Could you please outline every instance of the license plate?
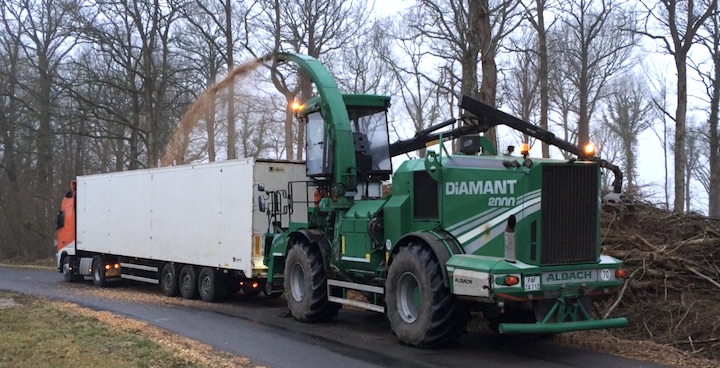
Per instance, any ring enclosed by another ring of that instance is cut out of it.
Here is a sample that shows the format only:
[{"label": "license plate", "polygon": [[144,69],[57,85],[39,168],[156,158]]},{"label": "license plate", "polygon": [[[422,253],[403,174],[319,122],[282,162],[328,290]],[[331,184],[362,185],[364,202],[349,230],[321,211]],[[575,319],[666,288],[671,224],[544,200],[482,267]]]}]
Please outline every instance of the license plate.
[{"label": "license plate", "polygon": [[524,290],[527,291],[533,291],[540,290],[540,277],[538,276],[528,276],[524,277]]},{"label": "license plate", "polygon": [[568,284],[577,283],[592,282],[597,281],[597,270],[580,270],[562,271],[544,272],[542,276],[542,284],[547,285]]}]

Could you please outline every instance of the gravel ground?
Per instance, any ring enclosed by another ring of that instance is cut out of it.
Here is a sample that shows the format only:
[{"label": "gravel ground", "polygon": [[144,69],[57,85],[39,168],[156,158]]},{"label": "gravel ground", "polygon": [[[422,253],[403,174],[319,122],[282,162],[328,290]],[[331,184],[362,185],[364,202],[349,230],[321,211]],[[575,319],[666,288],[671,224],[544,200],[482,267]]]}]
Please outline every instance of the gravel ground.
[{"label": "gravel ground", "polygon": [[[663,345],[647,341],[635,341],[616,338],[605,330],[564,333],[555,335],[549,338],[555,343],[635,359],[669,366],[688,367],[720,367],[720,362],[708,360],[667,345]],[[73,291],[112,299],[133,300],[150,303],[174,305],[207,309],[221,310],[227,308],[227,304],[211,304],[196,300],[188,300],[180,298],[170,298],[163,295],[149,292],[141,292],[119,288],[100,289],[96,288],[80,288]],[[470,329],[486,329],[482,320],[476,318]],[[237,366],[231,359],[228,366]],[[200,353],[210,351],[201,349]],[[163,337],[162,333],[154,336]],[[96,312],[92,312],[110,314],[106,312]]]},{"label": "gravel ground", "polygon": [[190,362],[212,367],[229,368],[260,368],[265,367],[254,365],[249,358],[235,356],[224,352],[217,351],[209,346],[187,338],[173,334],[144,322],[115,315],[109,312],[97,311],[66,302],[52,302],[61,309],[69,312],[94,318],[108,325],[113,329],[117,329],[127,331],[144,336],[164,346],[179,356]]}]

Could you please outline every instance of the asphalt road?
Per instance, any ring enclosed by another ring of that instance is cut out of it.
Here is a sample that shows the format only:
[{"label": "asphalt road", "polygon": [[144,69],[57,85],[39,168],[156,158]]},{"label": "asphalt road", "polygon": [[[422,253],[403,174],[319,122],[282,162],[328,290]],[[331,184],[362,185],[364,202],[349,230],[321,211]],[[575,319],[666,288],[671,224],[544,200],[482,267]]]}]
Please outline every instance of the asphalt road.
[{"label": "asphalt road", "polygon": [[197,301],[181,301],[163,296],[156,285],[126,283],[98,292],[90,281],[76,284],[65,283],[60,274],[51,270],[31,269],[0,266],[0,289],[71,302],[97,310],[102,310],[144,321],[177,334],[193,339],[230,353],[249,357],[254,363],[274,367],[462,367],[474,366],[495,367],[659,367],[653,364],[558,345],[548,341],[523,339],[479,332],[471,332],[460,339],[457,344],[439,349],[419,349],[403,346],[397,343],[384,316],[370,312],[347,309],[341,310],[338,317],[328,323],[304,324],[287,317],[284,298],[268,299],[261,297],[232,296],[227,302],[214,304]]}]

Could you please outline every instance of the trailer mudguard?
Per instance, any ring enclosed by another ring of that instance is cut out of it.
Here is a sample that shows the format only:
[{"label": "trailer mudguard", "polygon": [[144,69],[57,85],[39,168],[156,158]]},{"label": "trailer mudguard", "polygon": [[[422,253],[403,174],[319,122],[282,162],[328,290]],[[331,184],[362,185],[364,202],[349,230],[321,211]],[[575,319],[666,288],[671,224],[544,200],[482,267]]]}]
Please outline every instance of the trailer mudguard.
[{"label": "trailer mudguard", "polygon": [[422,231],[420,232],[413,232],[407,234],[397,241],[390,254],[388,264],[388,269],[394,257],[398,252],[401,247],[406,245],[413,240],[420,241],[430,246],[437,258],[442,265],[441,269],[443,278],[443,283],[445,287],[450,287],[448,273],[445,265],[452,255],[457,254],[464,254],[462,248],[452,235],[443,231]]}]

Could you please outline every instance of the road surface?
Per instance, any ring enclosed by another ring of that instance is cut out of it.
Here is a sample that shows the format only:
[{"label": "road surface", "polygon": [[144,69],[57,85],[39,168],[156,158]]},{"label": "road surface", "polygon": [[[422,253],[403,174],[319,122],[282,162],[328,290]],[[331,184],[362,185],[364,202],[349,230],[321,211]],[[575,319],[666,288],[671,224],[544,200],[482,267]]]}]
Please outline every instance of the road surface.
[{"label": "road surface", "polygon": [[94,287],[91,281],[75,284],[65,283],[59,273],[49,270],[0,266],[0,289],[65,301],[143,321],[233,354],[249,357],[256,364],[274,367],[464,367],[472,366],[503,367],[658,367],[653,364],[557,345],[549,341],[524,339],[483,332],[469,332],[454,345],[438,349],[420,349],[403,346],[397,343],[384,316],[371,312],[348,309],[341,310],[338,317],[328,323],[304,324],[287,317],[284,298],[271,299],[238,295],[223,303],[208,303],[164,297],[156,285],[125,283],[101,290]]}]

